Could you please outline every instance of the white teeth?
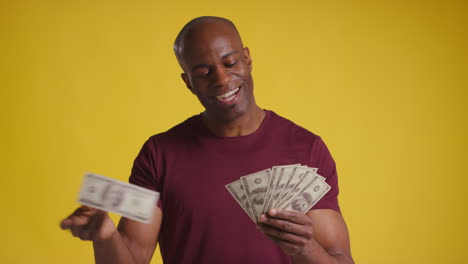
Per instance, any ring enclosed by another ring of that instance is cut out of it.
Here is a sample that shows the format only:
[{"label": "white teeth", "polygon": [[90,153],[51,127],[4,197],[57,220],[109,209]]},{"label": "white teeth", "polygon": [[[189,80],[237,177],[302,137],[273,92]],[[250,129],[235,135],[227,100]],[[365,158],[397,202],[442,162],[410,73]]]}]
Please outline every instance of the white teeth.
[{"label": "white teeth", "polygon": [[233,95],[240,89],[238,88],[235,89],[222,95],[218,96],[215,97],[219,100],[223,100],[223,101],[227,99],[231,99],[230,97],[232,96],[233,98]]}]

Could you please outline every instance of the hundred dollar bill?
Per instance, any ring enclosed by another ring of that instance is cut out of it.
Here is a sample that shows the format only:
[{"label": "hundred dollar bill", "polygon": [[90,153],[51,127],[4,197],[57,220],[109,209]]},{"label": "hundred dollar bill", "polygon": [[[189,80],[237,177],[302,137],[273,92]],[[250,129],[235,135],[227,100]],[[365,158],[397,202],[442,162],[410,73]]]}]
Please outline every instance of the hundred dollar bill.
[{"label": "hundred dollar bill", "polygon": [[314,179],[308,183],[309,184],[298,193],[290,200],[286,204],[282,209],[303,213],[305,213],[313,207],[331,188],[319,175],[316,175]]},{"label": "hundred dollar bill", "polygon": [[227,189],[234,198],[254,222],[258,222],[258,216],[268,211],[272,208],[276,208],[289,210],[297,212],[305,213],[317,203],[331,188],[326,182],[326,178],[317,174],[318,168],[313,168],[296,164],[290,165],[274,166],[269,169],[243,176],[238,180],[226,185]]},{"label": "hundred dollar bill", "polygon": [[275,202],[272,206],[272,208],[280,208],[284,199],[290,198],[290,194],[293,189],[297,187],[296,186],[304,181],[304,177],[309,168],[305,167],[301,167],[303,166],[296,168],[295,170],[283,185],[283,188],[278,192],[278,196],[275,200]]},{"label": "hundred dollar bill", "polygon": [[296,169],[302,166],[299,164],[295,164],[291,165],[273,166],[272,169],[272,175],[267,194],[267,198],[262,211],[264,213],[272,209],[272,205],[274,205],[280,194],[282,189],[283,189],[285,184],[288,180],[295,172]]},{"label": "hundred dollar bill", "polygon": [[[275,206],[278,207],[289,194],[290,190],[290,189],[293,185],[297,183],[298,185],[301,184],[305,185],[303,179],[302,181],[300,180],[307,171],[315,174],[316,173],[318,169],[317,168],[313,168],[303,165],[300,166],[295,168],[293,172],[291,173],[287,179],[287,181],[283,186],[276,200]],[[323,177],[317,174],[320,177],[325,181],[325,177]],[[299,180],[299,182],[296,181]]]},{"label": "hundred dollar bill", "polygon": [[244,176],[240,178],[249,202],[254,216],[256,221],[258,221],[258,218],[262,212],[264,202],[266,197],[265,197],[271,175],[271,169],[267,169],[262,171]]},{"label": "hundred dollar bill", "polygon": [[314,170],[310,170],[309,168],[305,168],[305,170],[299,177],[299,179],[295,185],[291,184],[290,186],[287,186],[288,190],[286,191],[284,196],[280,197],[280,199],[278,199],[277,207],[280,208],[284,207],[287,203],[288,202],[299,193],[303,191],[306,186],[308,186],[317,176],[321,181],[325,178],[317,174]]},{"label": "hundred dollar bill", "polygon": [[150,222],[154,207],[155,207],[159,198],[159,193],[148,189],[137,186],[133,184],[123,182],[103,176],[92,173],[86,173],[82,185],[79,195],[78,202],[81,204],[118,214],[127,218],[146,223]]},{"label": "hundred dollar bill", "polygon": [[240,179],[225,185],[225,186],[229,192],[242,208],[249,216],[254,222],[256,221],[249,202],[243,186],[241,181]]},{"label": "hundred dollar bill", "polygon": [[317,168],[313,168],[305,166],[301,166],[301,168],[296,169],[295,173],[290,177],[289,181],[285,184],[283,189],[281,193],[277,199],[275,206],[279,208],[283,205],[285,201],[287,201],[301,190],[312,180],[317,176],[324,181],[326,178],[322,176],[317,174]]}]

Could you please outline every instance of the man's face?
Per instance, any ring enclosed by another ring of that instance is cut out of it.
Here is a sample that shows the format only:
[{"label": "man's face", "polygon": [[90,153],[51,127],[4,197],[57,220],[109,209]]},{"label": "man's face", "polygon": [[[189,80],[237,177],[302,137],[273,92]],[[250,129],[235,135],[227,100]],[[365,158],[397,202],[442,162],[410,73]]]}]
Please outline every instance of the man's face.
[{"label": "man's face", "polygon": [[222,121],[231,121],[251,110],[255,104],[253,95],[253,83],[251,73],[251,61],[249,50],[243,47],[239,37],[229,26],[222,24],[209,23],[196,28],[187,38],[186,43],[182,57],[182,62],[185,72],[182,76],[188,88],[194,93],[205,108],[209,117]]}]

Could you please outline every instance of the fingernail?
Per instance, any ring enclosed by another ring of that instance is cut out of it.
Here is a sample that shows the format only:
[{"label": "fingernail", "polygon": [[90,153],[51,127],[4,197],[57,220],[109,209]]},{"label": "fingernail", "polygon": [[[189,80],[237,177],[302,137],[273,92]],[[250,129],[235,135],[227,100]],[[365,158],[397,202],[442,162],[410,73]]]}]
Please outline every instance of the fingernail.
[{"label": "fingernail", "polygon": [[277,211],[276,209],[271,209],[269,213],[269,214],[273,216],[276,215]]},{"label": "fingernail", "polygon": [[67,220],[69,219],[64,219],[66,220],[62,220],[60,223],[60,227],[63,229],[65,229],[66,226],[68,222]]},{"label": "fingernail", "polygon": [[267,218],[263,213],[260,218],[260,222],[264,222],[268,219]]}]

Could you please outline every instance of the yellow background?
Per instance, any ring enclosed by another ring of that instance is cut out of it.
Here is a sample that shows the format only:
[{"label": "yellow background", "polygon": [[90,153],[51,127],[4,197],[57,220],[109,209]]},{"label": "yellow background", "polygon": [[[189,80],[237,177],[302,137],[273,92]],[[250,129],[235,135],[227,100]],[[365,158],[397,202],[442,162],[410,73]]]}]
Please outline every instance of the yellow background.
[{"label": "yellow background", "polygon": [[[338,165],[341,189],[340,203],[351,234],[353,256],[357,263],[465,263],[468,241],[466,204],[467,124],[467,3],[463,1],[218,1],[165,1],[57,0],[13,1],[3,0],[0,5],[0,38],[1,192],[2,205],[0,258],[2,263],[92,263],[91,242],[82,242],[58,228],[59,221],[77,207],[76,199],[84,171],[91,171],[126,181],[134,158],[149,135],[164,131],[202,109],[195,97],[184,87],[172,49],[172,43],[179,29],[189,20],[200,15],[226,16],[236,23],[253,58],[257,100],[260,106],[271,109],[322,136],[327,143]],[[158,252],[152,263],[160,263]]]}]

